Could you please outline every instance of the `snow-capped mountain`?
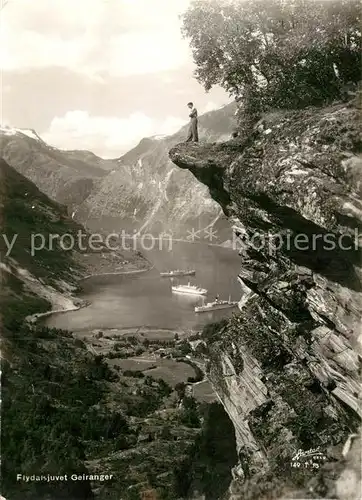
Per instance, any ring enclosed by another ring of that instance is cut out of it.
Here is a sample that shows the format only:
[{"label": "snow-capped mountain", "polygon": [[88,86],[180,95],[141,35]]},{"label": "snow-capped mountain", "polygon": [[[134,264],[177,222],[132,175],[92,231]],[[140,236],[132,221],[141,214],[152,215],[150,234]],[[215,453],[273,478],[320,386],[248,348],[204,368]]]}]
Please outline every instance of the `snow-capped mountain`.
[{"label": "snow-capped mountain", "polygon": [[0,126],[0,150],[2,158],[10,165],[38,186],[42,192],[57,201],[72,207],[79,204],[87,197],[98,180],[107,174],[107,169],[101,167],[107,164],[108,160],[103,160],[88,152],[63,151],[49,145],[32,129],[26,129]]},{"label": "snow-capped mountain", "polygon": [[[187,125],[173,136],[156,136],[144,139],[134,148],[120,158],[112,160],[104,160],[88,151],[62,151],[49,146],[33,131],[25,133],[23,129],[0,129],[0,149],[5,160],[20,172],[37,184],[40,189],[51,197],[62,203],[67,204],[74,217],[94,230],[119,231],[123,229],[149,231],[171,231],[177,235],[191,227],[203,228],[217,221],[218,226],[223,227],[226,223],[219,206],[210,196],[207,188],[197,180],[190,172],[179,169],[173,165],[168,156],[169,149],[174,145],[183,141],[187,134]],[[234,117],[235,105],[231,104],[220,109],[202,115],[199,120],[200,141],[212,142],[228,139],[234,126]]]},{"label": "snow-capped mountain", "polygon": [[41,142],[45,144],[41,137],[37,134],[35,130],[31,129],[14,128],[9,126],[4,125],[4,126],[0,125],[0,131],[2,134],[10,136],[18,134],[22,134]]}]

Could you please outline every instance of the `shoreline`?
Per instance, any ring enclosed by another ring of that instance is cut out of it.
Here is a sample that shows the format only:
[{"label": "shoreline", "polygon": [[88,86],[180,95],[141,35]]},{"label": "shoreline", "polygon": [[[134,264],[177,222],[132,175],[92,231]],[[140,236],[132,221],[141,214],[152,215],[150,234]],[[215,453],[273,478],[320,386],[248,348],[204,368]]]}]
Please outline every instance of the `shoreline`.
[{"label": "shoreline", "polygon": [[66,309],[60,309],[47,311],[43,313],[36,313],[26,318],[26,321],[32,324],[36,323],[38,319],[42,318],[56,314],[69,312],[76,311],[89,306],[91,304],[87,303],[85,303],[78,306],[70,307]]},{"label": "shoreline", "polygon": [[[63,309],[56,309],[48,311],[41,313],[36,313],[26,318],[26,321],[34,325],[38,320],[38,319],[50,316],[54,314],[58,314],[77,311],[83,308],[87,307],[92,303],[84,301],[84,303],[80,303],[79,305],[75,305],[73,301],[73,306]],[[84,277],[79,278],[78,282],[89,279],[93,277],[107,276],[114,275],[127,275],[144,273],[153,269],[154,265],[150,267],[145,269],[136,269],[127,271],[123,271],[114,273],[99,273],[88,275]]]},{"label": "shoreline", "polygon": [[180,336],[191,336],[196,334],[198,332],[195,330],[190,330],[184,329],[179,327],[174,329],[168,328],[157,327],[148,325],[141,325],[137,326],[133,326],[113,328],[97,328],[93,329],[77,330],[72,333],[81,336],[85,338],[90,338],[96,335],[100,332],[102,332],[103,337],[114,335],[121,336],[134,335],[134,336],[138,335],[142,337],[146,334],[160,334],[173,335],[177,333]]},{"label": "shoreline", "polygon": [[87,275],[83,277],[78,280],[79,282],[95,277],[117,275],[123,275],[138,274],[146,272],[151,270],[155,267],[154,266],[153,264],[151,267],[143,269],[136,269],[127,271],[111,272],[98,273],[94,274]]}]

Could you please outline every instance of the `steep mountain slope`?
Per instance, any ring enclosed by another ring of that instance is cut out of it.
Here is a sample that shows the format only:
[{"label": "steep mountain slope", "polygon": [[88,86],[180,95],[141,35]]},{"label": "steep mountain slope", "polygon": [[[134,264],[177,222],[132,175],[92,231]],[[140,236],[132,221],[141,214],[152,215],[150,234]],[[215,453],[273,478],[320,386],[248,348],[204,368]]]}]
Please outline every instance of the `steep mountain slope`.
[{"label": "steep mountain slope", "polygon": [[[80,207],[77,213],[80,220],[85,221],[92,227],[101,227],[107,230],[131,229],[156,232],[169,231],[181,237],[187,237],[187,230],[193,227],[197,230],[204,228],[218,220],[214,228],[221,231],[219,235],[221,240],[225,238],[223,230],[228,226],[219,206],[210,197],[207,189],[186,171],[181,171],[173,166],[168,157],[168,149],[186,137],[188,124],[177,133],[171,136],[142,139],[137,147],[118,159],[119,167],[102,180]],[[228,139],[234,126],[234,114],[237,106],[233,103],[218,110],[201,115],[199,122],[200,141],[218,141]]]},{"label": "steep mountain slope", "polygon": [[[228,226],[217,204],[209,196],[207,188],[196,180],[189,172],[176,169],[168,158],[168,151],[171,146],[183,140],[187,134],[187,124],[176,135],[143,139],[136,147],[118,159],[104,160],[87,151],[61,151],[47,145],[33,132],[4,128],[0,130],[0,148],[3,158],[18,171],[34,182],[41,190],[54,199],[68,206],[69,213],[74,213],[75,218],[93,230],[118,231],[125,230],[159,233],[163,231],[172,232],[182,237],[187,237],[187,230],[193,227],[197,230],[206,227],[218,219],[219,240],[224,241],[228,236],[223,232]],[[200,117],[200,141],[213,141],[226,140],[234,127],[235,104],[233,103],[218,110],[207,113]]]},{"label": "steep mountain slope", "polygon": [[[27,269],[31,273],[39,277],[46,276],[49,284],[57,286],[57,280],[63,280],[73,284],[77,278],[81,276],[80,272],[73,272],[77,266],[72,260],[76,252],[62,252],[58,242],[53,244],[54,252],[50,251],[48,235],[53,234],[70,234],[74,235],[84,228],[67,217],[66,208],[53,201],[45,195],[31,182],[8,165],[4,160],[0,158],[0,174],[1,182],[0,186],[1,204],[1,236],[0,245],[2,265]],[[35,259],[35,248],[42,239],[40,235],[44,236],[44,245],[36,251]],[[40,234],[37,242],[35,234]]]},{"label": "steep mountain slope", "polygon": [[[65,209],[40,192],[37,187],[1,160],[0,165],[0,224],[1,232],[0,251],[1,255],[0,270],[1,289],[0,296],[0,324],[2,332],[1,345],[2,356],[1,365],[2,375],[1,492],[7,498],[49,498],[50,488],[49,483],[27,483],[17,480],[17,473],[43,474],[44,464],[48,464],[47,472],[55,474],[63,469],[66,463],[79,474],[87,472],[82,459],[82,448],[66,426],[61,427],[60,422],[64,415],[73,411],[72,403],[65,400],[61,390],[73,392],[68,381],[81,383],[82,371],[84,376],[91,367],[92,361],[85,350],[76,346],[72,338],[61,333],[38,330],[25,323],[26,316],[47,311],[54,307],[68,308],[75,305],[72,294],[77,288],[77,278],[82,275],[83,269],[76,261],[74,253],[62,251],[56,243],[52,251],[47,247],[32,253],[32,235],[75,234],[82,227],[67,218]],[[53,498],[93,498],[90,482],[77,483],[70,481],[64,481]],[[82,388],[98,400],[101,388],[89,385]],[[67,358],[69,355],[79,360],[78,374]],[[51,383],[54,388],[59,385],[57,397],[51,398],[49,390]],[[60,450],[66,442],[68,450],[65,457]],[[13,241],[14,245],[9,249],[8,243]],[[52,376],[61,377],[56,381]]]},{"label": "steep mountain slope", "polygon": [[[40,293],[41,288],[56,309],[65,302],[63,296],[76,284],[78,279],[85,275],[102,271],[119,271],[149,266],[147,261],[131,252],[115,250],[111,251],[107,246],[106,241],[100,241],[96,246],[92,243],[91,236],[82,225],[68,217],[66,207],[52,200],[44,194],[31,182],[7,164],[4,160],[0,158],[1,229],[0,247],[1,265],[11,269],[20,277],[18,270],[23,269],[20,273],[22,278],[27,278],[27,286]],[[52,288],[45,289],[42,285],[43,276]]]},{"label": "steep mountain slope", "polygon": [[46,144],[33,130],[17,129],[2,127],[0,131],[0,150],[2,158],[19,172],[32,181],[47,195],[60,203],[64,203],[71,208],[86,198],[96,182],[106,174],[110,164],[109,160],[103,160],[88,152],[61,151]]},{"label": "steep mountain slope", "polygon": [[[0,159],[0,304],[2,408],[1,433],[1,467],[0,496],[13,500],[133,500],[147,497],[172,500],[181,496],[187,482],[201,490],[212,492],[206,497],[212,499],[223,494],[231,479],[230,469],[236,462],[235,446],[228,447],[236,438],[231,422],[219,403],[200,404],[192,397],[165,382],[160,373],[152,375],[153,363],[145,368],[146,373],[121,368],[116,361],[143,353],[152,353],[152,362],[157,363],[157,349],[166,345],[153,339],[152,345],[147,337],[107,335],[89,335],[82,339],[69,332],[27,321],[27,317],[62,304],[64,308],[74,305],[73,293],[77,286],[77,280],[85,271],[81,257],[88,257],[90,250],[83,239],[82,249],[64,250],[57,243],[32,252],[32,235],[57,235],[67,241],[85,229],[66,216],[66,209],[45,196],[35,185]],[[168,347],[182,363],[181,355],[172,336],[166,340]],[[196,378],[197,372],[185,365]]]},{"label": "steep mountain slope", "polygon": [[[189,170],[208,187],[234,225],[234,242],[241,256],[239,279],[244,294],[239,315],[217,327],[205,338],[210,377],[234,424],[238,441],[239,465],[235,470],[229,498],[246,500],[284,498],[360,498],[361,475],[358,460],[341,475],[347,448],[342,451],[342,446],[349,433],[356,431],[361,419],[361,333],[362,301],[361,243],[358,232],[362,226],[361,184],[362,174],[360,115],[361,103],[355,100],[347,104],[337,104],[331,107],[268,114],[244,137],[227,143],[202,145],[180,144],[171,149],[170,157],[177,166]],[[298,449],[304,450],[304,454],[296,455]],[[358,448],[353,455],[358,458]]]}]

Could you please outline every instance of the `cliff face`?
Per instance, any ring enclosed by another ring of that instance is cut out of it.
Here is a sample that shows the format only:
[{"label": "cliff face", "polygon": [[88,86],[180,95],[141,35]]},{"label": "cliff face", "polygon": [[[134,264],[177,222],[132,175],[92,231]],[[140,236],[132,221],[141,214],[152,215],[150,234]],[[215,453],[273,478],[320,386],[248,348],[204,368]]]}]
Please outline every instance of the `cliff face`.
[{"label": "cliff face", "polygon": [[[187,136],[187,125],[178,132],[171,136],[145,138],[133,149],[117,160],[117,165],[91,192],[77,210],[77,217],[94,228],[101,228],[108,231],[139,230],[156,233],[164,231],[171,231],[181,237],[186,237],[187,229],[205,227],[217,221],[217,227],[219,231],[227,225],[219,206],[210,196],[206,187],[198,182],[188,171],[182,171],[174,166],[168,156],[169,149]],[[231,104],[219,110],[207,113],[201,116],[199,122],[200,141],[218,141],[227,139],[234,124],[235,105]]]},{"label": "cliff face", "polygon": [[[342,457],[341,448],[348,435],[357,428],[360,417],[361,312],[361,240],[357,236],[362,224],[361,182],[362,178],[362,139],[360,133],[358,102],[321,109],[273,113],[265,116],[248,136],[224,143],[199,145],[180,144],[170,150],[170,157],[177,166],[191,171],[209,190],[234,225],[234,244],[242,258],[239,279],[243,293],[239,313],[208,340],[209,376],[234,423],[239,449],[239,465],[234,471],[234,480],[230,489],[232,498],[298,498],[298,489],[303,498],[358,498],[336,483],[338,466],[331,466],[332,462]],[[298,449],[318,448],[324,454],[323,467],[308,465],[299,469],[293,466],[293,457]],[[354,480],[361,479],[352,472]]]},{"label": "cliff face", "polygon": [[[75,219],[96,231],[102,230],[119,232],[123,229],[128,231],[139,230],[156,233],[164,231],[170,231],[184,237],[188,236],[186,230],[199,224],[196,229],[202,228],[218,221],[217,226],[221,239],[223,239],[222,229],[229,228],[219,206],[210,196],[206,187],[198,182],[188,171],[182,171],[174,167],[168,156],[169,148],[180,142],[187,134],[187,125],[172,136],[145,138],[133,149],[120,158],[105,160],[87,151],[62,151],[48,145],[37,136],[35,132],[18,129],[0,129],[0,148],[4,159],[19,172],[35,183],[41,190],[53,199],[68,206],[69,213],[73,213]],[[221,109],[201,115],[199,122],[200,140],[205,141],[227,140],[234,125],[235,104],[231,104]]]}]

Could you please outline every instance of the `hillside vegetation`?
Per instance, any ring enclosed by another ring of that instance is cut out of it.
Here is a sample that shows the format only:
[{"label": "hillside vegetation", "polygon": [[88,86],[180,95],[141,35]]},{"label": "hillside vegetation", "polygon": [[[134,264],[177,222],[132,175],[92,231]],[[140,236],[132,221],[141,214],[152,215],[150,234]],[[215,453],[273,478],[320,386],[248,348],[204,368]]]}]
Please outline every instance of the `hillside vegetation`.
[{"label": "hillside vegetation", "polygon": [[190,42],[196,66],[195,76],[207,91],[214,85],[221,85],[240,102],[239,117],[240,125],[246,129],[264,112],[273,108],[296,109],[319,105],[348,97],[348,91],[353,90],[361,78],[360,65],[361,41],[361,10],[358,0],[295,0],[287,3],[280,0],[257,0],[253,2],[241,2],[233,0],[194,0],[183,16],[183,34]]},{"label": "hillside vegetation", "polygon": [[[220,450],[235,439],[230,421],[219,404],[200,404],[183,392],[179,393],[160,378],[116,366],[110,362],[124,357],[119,346],[124,345],[130,357],[147,350],[147,344],[128,338],[105,356],[89,349],[89,345],[70,332],[27,322],[26,316],[50,310],[53,304],[45,298],[44,291],[51,290],[60,294],[71,289],[76,291],[77,277],[82,276],[81,258],[74,252],[65,251],[59,246],[31,254],[30,242],[31,234],[72,234],[83,228],[66,217],[65,209],[45,196],[30,182],[1,160],[0,166],[1,212],[1,235],[19,236],[9,256],[2,237],[0,273],[1,283],[0,303],[2,392],[1,475],[1,493],[10,500],[42,500],[141,499],[147,491],[153,498],[171,500],[182,495],[186,485],[191,494],[196,489],[215,499],[214,490],[223,493],[231,479],[230,466],[236,462],[235,446],[231,446],[226,467],[219,462],[214,450]],[[18,481],[17,474],[41,476],[68,476],[60,481]],[[228,424],[228,433],[218,434],[210,420]],[[109,474],[106,480],[91,479],[90,474]],[[205,443],[209,435],[213,438],[213,448],[209,449]],[[71,475],[83,476],[83,480],[73,480]],[[198,469],[199,456],[204,465]],[[189,478],[185,484],[181,472]],[[105,338],[104,345],[110,340]]]}]

